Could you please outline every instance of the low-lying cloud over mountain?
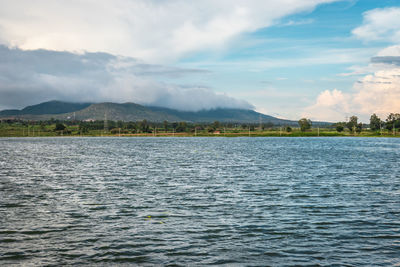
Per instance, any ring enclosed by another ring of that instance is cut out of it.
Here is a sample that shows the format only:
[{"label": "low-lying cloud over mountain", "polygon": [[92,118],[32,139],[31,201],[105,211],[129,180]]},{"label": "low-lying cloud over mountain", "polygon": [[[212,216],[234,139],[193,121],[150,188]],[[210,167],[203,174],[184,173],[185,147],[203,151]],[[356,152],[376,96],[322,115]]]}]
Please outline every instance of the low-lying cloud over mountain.
[{"label": "low-lying cloud over mountain", "polygon": [[27,105],[54,99],[81,102],[101,102],[105,101],[122,102],[130,102],[192,111],[215,108],[235,108],[252,109],[252,105],[244,101],[233,98],[223,94],[217,94],[210,88],[199,86],[190,86],[178,85],[157,81],[161,77],[174,77],[188,75],[207,75],[207,70],[195,69],[185,69],[160,65],[147,64],[129,57],[120,57],[105,53],[87,53],[79,54],[68,52],[60,52],[45,50],[35,50],[25,51],[17,48],[11,49],[0,45],[0,104],[0,108],[19,108]]},{"label": "low-lying cloud over mountain", "polygon": [[[238,108],[254,108],[248,102],[236,99],[224,94],[217,93],[212,89],[237,95],[239,85],[242,92],[252,91],[244,73],[252,69],[247,62],[238,61],[240,72],[224,67],[218,68],[219,63],[230,59],[222,55],[234,47],[242,46],[241,42],[256,32],[280,23],[286,27],[313,24],[314,18],[300,19],[288,16],[310,13],[320,5],[343,1],[339,0],[208,0],[197,1],[177,0],[96,0],[63,1],[43,0],[32,1],[28,0],[0,0],[0,46],[1,53],[0,68],[0,108],[20,108],[27,105],[53,99],[69,101],[105,101],[124,102],[129,101],[149,105],[155,105],[185,110],[195,110],[221,107]],[[214,71],[209,83],[203,79],[190,79],[191,75],[208,75],[206,70],[196,68],[208,68]],[[171,66],[190,66],[188,70]],[[268,99],[259,102],[268,105]]]}]

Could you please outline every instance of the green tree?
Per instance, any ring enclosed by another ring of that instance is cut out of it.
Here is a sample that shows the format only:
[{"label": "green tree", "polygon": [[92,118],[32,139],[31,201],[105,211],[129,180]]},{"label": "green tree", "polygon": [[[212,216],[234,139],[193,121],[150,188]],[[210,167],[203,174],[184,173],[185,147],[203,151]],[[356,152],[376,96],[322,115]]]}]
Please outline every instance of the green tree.
[{"label": "green tree", "polygon": [[400,127],[400,114],[396,113],[390,113],[387,118],[386,121],[386,127],[388,130],[392,130],[394,126],[396,129]]},{"label": "green tree", "polygon": [[358,117],[356,116],[351,116],[349,120],[346,125],[348,129],[352,132],[354,132],[354,131],[356,128],[358,124]]},{"label": "green tree", "polygon": [[220,128],[220,122],[218,121],[214,121],[213,126],[213,128],[218,129]]},{"label": "green tree", "polygon": [[207,132],[212,133],[216,130],[215,129],[212,125],[209,125],[207,128]]},{"label": "green tree", "polygon": [[81,134],[84,133],[88,133],[89,131],[88,126],[86,124],[82,123],[80,123],[79,126],[79,131]]},{"label": "green tree", "polygon": [[356,126],[356,128],[355,128],[357,133],[361,133],[363,124],[362,123],[358,123]]},{"label": "green tree", "polygon": [[135,123],[133,122],[129,122],[126,126],[127,129],[130,130],[136,130],[137,127]]},{"label": "green tree", "polygon": [[166,133],[168,130],[168,121],[164,120],[163,122],[163,126]]},{"label": "green tree", "polygon": [[343,123],[337,123],[336,126],[336,131],[338,132],[342,132],[344,130],[344,126]]},{"label": "green tree", "polygon": [[298,123],[302,132],[305,132],[306,130],[311,129],[312,124],[311,120],[307,119],[308,118],[303,118],[299,120]]},{"label": "green tree", "polygon": [[141,132],[146,133],[147,133],[151,132],[150,127],[147,121],[147,120],[144,119],[144,120],[139,123],[139,127]]},{"label": "green tree", "polygon": [[117,122],[116,127],[119,128],[123,128],[124,124],[124,122],[120,120],[118,121]]},{"label": "green tree", "polygon": [[286,127],[286,132],[289,132],[287,133],[292,132],[292,128],[289,126]]},{"label": "green tree", "polygon": [[63,131],[67,128],[66,127],[64,124],[60,123],[56,123],[55,129],[53,130],[58,131]]},{"label": "green tree", "polygon": [[179,122],[179,123],[176,129],[176,132],[185,132],[187,128],[187,126],[186,122]]},{"label": "green tree", "polygon": [[376,131],[380,129],[382,122],[380,118],[374,113],[375,114],[371,115],[370,120],[370,129],[374,131]]},{"label": "green tree", "polygon": [[41,131],[45,131],[45,126],[46,128],[45,122],[42,122],[41,121],[40,126]]}]

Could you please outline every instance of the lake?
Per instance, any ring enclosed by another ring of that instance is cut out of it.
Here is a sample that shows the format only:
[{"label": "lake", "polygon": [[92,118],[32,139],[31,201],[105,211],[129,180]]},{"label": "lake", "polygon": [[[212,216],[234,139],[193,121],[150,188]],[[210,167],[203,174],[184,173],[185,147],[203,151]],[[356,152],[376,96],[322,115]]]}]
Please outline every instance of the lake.
[{"label": "lake", "polygon": [[115,265],[124,264],[235,265],[288,266],[292,265],[385,266],[400,265],[400,139],[380,138],[150,138],[0,138],[0,265],[60,265],[64,264]]}]

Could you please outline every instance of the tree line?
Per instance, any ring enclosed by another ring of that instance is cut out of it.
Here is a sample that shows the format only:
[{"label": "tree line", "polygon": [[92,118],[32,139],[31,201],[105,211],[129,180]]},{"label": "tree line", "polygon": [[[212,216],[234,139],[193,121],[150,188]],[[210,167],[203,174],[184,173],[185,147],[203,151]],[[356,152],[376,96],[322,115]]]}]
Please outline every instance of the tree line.
[{"label": "tree line", "polygon": [[[350,132],[355,133],[360,133],[364,128],[369,127],[371,131],[380,131],[384,129],[391,131],[400,128],[400,113],[390,113],[387,117],[385,121],[380,118],[374,113],[370,117],[370,121],[369,125],[364,125],[360,122],[358,122],[358,117],[354,115],[350,117],[348,121],[344,122],[337,122],[332,125],[336,130],[338,132],[343,132],[347,128]],[[311,120],[305,118],[301,118],[298,122],[300,128],[303,132],[311,129],[312,124]]]},{"label": "tree line", "polygon": [[[186,132],[205,131],[209,133],[225,129],[230,129],[254,131],[255,129],[262,130],[283,130],[287,132],[291,132],[293,128],[289,126],[275,125],[271,122],[261,123],[242,123],[222,122],[216,121],[209,123],[173,122],[164,121],[162,122],[150,122],[146,120],[136,121],[128,121],[96,120],[90,121],[58,120],[52,119],[44,121],[29,121],[17,119],[7,119],[0,122],[11,124],[17,124],[28,128],[34,126],[43,131],[49,131],[49,129],[58,132],[62,131],[67,134],[71,129],[78,127],[78,131],[83,134],[93,131],[103,130],[114,134],[119,133],[152,133],[155,131],[174,132],[179,133]],[[369,127],[371,131],[380,131],[386,128],[389,132],[400,128],[400,113],[390,113],[384,121],[375,114],[371,114],[369,125],[359,122],[357,116],[351,116],[347,122],[339,122],[324,126],[324,128],[334,129],[339,133],[347,130],[352,133],[359,133],[364,129]],[[303,132],[309,131],[313,124],[311,119],[303,118],[298,121],[299,129]]]}]

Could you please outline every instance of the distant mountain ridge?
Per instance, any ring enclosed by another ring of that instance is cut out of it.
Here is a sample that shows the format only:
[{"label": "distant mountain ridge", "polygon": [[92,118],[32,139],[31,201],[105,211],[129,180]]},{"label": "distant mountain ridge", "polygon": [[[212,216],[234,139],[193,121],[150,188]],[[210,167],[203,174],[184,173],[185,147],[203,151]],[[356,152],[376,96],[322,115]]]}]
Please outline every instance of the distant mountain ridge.
[{"label": "distant mountain ridge", "polygon": [[183,111],[160,107],[144,106],[133,103],[113,103],[109,102],[101,103],[72,103],[60,101],[51,101],[29,106],[21,110],[6,110],[0,111],[0,118],[14,118],[30,120],[48,120],[52,118],[62,120],[76,119],[77,120],[105,120],[103,119],[118,121],[137,121],[146,120],[152,122],[160,122],[164,121],[175,122],[181,121],[201,123],[209,123],[215,121],[237,123],[272,123],[276,125],[298,125],[297,121],[280,119],[272,116],[262,114],[252,110],[225,108],[219,108],[207,110],[193,111]]},{"label": "distant mountain ridge", "polygon": [[21,110],[13,109],[0,111],[0,116],[7,115],[33,115],[56,114],[60,114],[72,112],[76,111],[81,110],[91,105],[93,103],[73,103],[53,100],[53,101],[44,102],[36,105],[27,106]]}]

